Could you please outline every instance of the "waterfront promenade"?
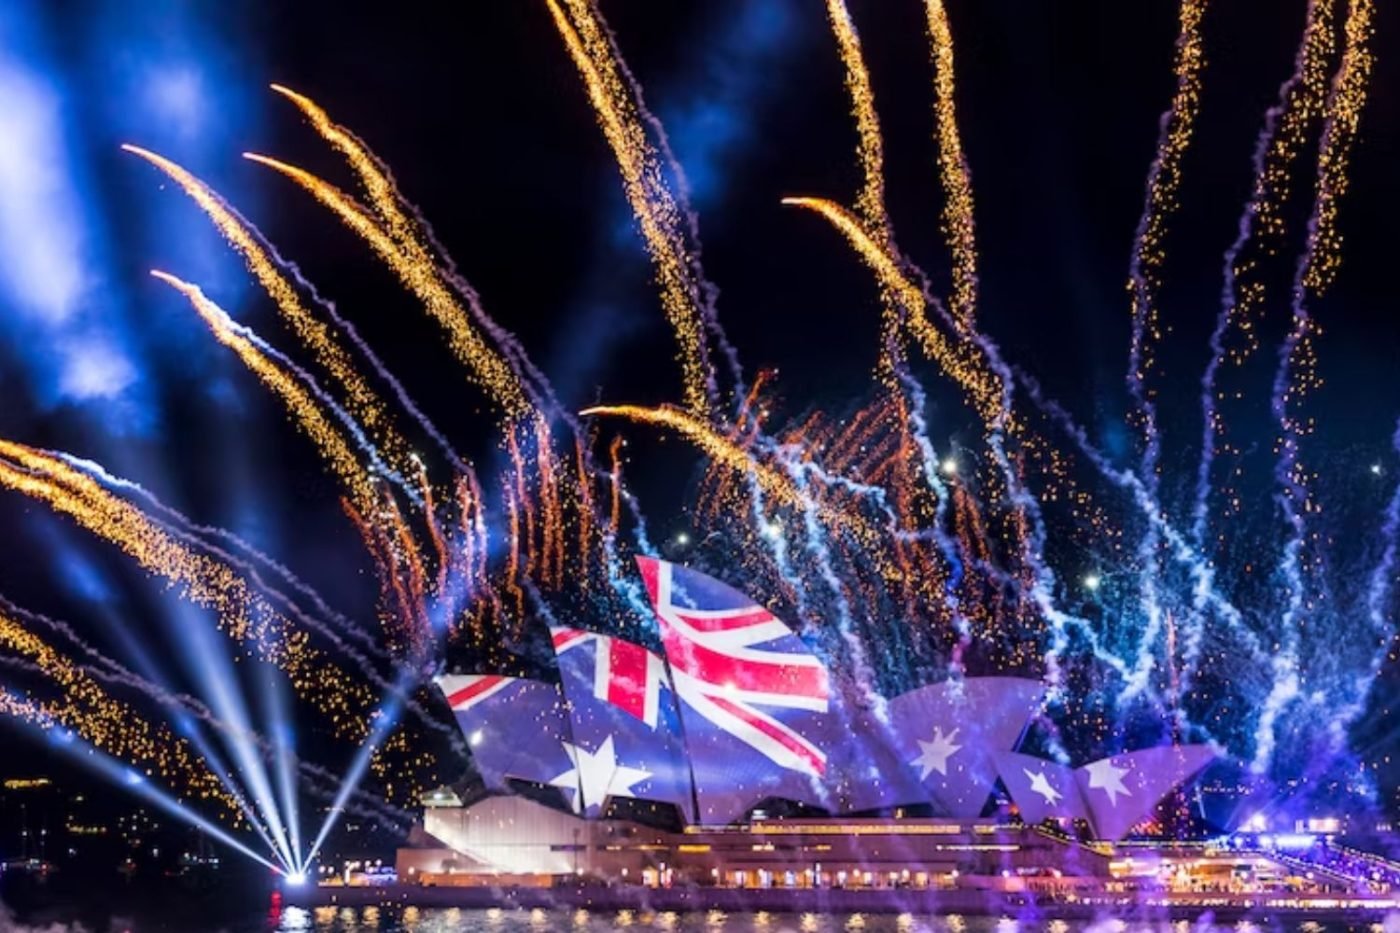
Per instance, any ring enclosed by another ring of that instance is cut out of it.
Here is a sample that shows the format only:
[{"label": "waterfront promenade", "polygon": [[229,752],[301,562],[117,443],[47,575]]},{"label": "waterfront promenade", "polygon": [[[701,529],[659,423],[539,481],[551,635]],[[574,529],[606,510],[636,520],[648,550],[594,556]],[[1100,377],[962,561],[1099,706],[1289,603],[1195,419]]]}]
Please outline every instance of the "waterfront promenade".
[{"label": "waterfront promenade", "polygon": [[642,886],[565,885],[550,887],[431,887],[398,884],[360,887],[316,886],[286,890],[286,903],[307,907],[326,906],[360,907],[374,905],[399,907],[526,910],[571,908],[602,912],[628,910],[680,913],[717,910],[726,912],[915,914],[930,915],[1006,916],[1021,919],[1093,919],[1099,917],[1192,920],[1208,915],[1223,922],[1247,918],[1283,918],[1343,922],[1373,922],[1400,910],[1400,896],[1340,894],[1106,894],[1056,896],[971,890],[743,889],[716,887],[651,888]]}]

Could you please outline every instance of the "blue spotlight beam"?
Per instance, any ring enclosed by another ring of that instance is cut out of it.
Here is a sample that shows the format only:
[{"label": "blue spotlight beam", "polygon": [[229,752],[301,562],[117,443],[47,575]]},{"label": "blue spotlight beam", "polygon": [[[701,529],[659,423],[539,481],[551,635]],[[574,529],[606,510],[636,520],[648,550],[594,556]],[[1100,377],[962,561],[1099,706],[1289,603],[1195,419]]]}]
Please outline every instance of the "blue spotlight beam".
[{"label": "blue spotlight beam", "polygon": [[183,629],[183,641],[189,652],[192,669],[196,671],[217,717],[229,727],[225,732],[226,743],[243,781],[251,793],[258,809],[265,817],[271,836],[286,866],[295,866],[296,862],[263,759],[249,737],[253,734],[247,708],[228,658],[216,644],[203,618],[193,618]]},{"label": "blue spotlight beam", "polygon": [[[272,757],[284,821],[288,829],[290,847],[294,858],[299,858],[303,850],[295,781],[296,759],[293,725],[284,684],[275,679],[268,690],[268,717],[271,725],[272,741]],[[306,864],[295,862],[287,867],[297,873],[304,874]]]},{"label": "blue spotlight beam", "polygon": [[369,733],[352,762],[305,859],[301,864],[303,869],[311,865],[349,799],[359,785],[375,750],[396,724],[404,706],[410,677],[407,673],[401,673],[399,681],[387,695],[385,702],[374,718],[374,722]]},{"label": "blue spotlight beam", "polygon": [[[85,766],[175,818],[203,832],[212,838],[280,875],[286,875],[287,871],[260,855],[221,827],[186,807],[164,790],[150,783],[146,776],[128,765],[98,749],[58,723],[15,720],[38,736],[46,737],[51,745]],[[0,692],[16,695],[1,685]]]}]

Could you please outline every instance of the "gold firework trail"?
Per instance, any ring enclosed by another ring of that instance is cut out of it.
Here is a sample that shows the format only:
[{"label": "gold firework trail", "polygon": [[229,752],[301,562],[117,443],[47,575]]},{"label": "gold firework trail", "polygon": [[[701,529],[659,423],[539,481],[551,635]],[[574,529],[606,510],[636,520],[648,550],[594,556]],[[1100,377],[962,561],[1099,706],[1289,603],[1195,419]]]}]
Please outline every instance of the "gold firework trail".
[{"label": "gold firework trail", "polygon": [[383,401],[357,369],[351,355],[342,344],[333,329],[313,315],[302,301],[296,289],[279,270],[247,225],[202,181],[179,165],[146,149],[128,144],[121,148],[150,163],[177,184],[209,217],[219,232],[243,257],[249,269],[298,337],[311,352],[316,362],[344,389],[347,408],[358,422],[363,425],[391,468],[406,476],[409,466],[409,446],[401,435]]},{"label": "gold firework trail", "polygon": [[[1287,224],[1283,209],[1290,195],[1294,163],[1307,142],[1309,127],[1324,115],[1327,104],[1330,63],[1336,49],[1335,0],[1314,0],[1310,5],[1300,56],[1298,83],[1290,87],[1282,106],[1278,126],[1271,139],[1260,170],[1254,181],[1254,190],[1250,208],[1254,213],[1252,231],[1263,241],[1265,253],[1272,253],[1285,233]],[[1237,367],[1243,366],[1260,346],[1258,316],[1264,302],[1265,284],[1257,279],[1259,260],[1237,258],[1232,272],[1235,278],[1234,304],[1226,310],[1229,322],[1242,338],[1241,346],[1230,350],[1226,359]]]},{"label": "gold firework trail", "polygon": [[1341,249],[1343,238],[1337,227],[1339,205],[1349,186],[1348,171],[1362,113],[1366,104],[1375,59],[1369,43],[1374,31],[1374,0],[1351,0],[1344,26],[1345,43],[1342,60],[1326,105],[1326,131],[1319,156],[1318,189],[1314,222],[1310,231],[1311,259],[1302,284],[1315,295],[1323,294],[1334,282],[1342,260]]},{"label": "gold firework trail", "polygon": [[928,356],[964,390],[973,406],[990,430],[995,426],[1009,426],[1010,413],[1004,401],[1001,382],[991,371],[976,344],[960,336],[949,338],[928,319],[927,300],[921,288],[911,281],[888,251],[880,246],[851,214],[831,201],[818,198],[796,197],[783,199],[782,203],[811,210],[821,215],[846,237],[858,254],[874,272],[882,288],[887,291],[904,311],[908,326]]},{"label": "gold firework trail", "polygon": [[1144,211],[1137,231],[1132,267],[1127,287],[1131,297],[1132,341],[1130,349],[1132,388],[1143,409],[1138,414],[1148,441],[1149,459],[1155,459],[1157,446],[1155,416],[1151,405],[1156,390],[1149,382],[1149,376],[1157,368],[1156,349],[1162,335],[1157,299],[1162,268],[1166,259],[1165,244],[1169,217],[1177,207],[1182,175],[1182,161],[1193,137],[1201,98],[1201,76],[1205,63],[1201,25],[1209,0],[1182,0],[1175,57],[1176,90],[1169,111],[1163,119],[1161,140],[1150,174]]},{"label": "gold firework trail", "polygon": [[57,687],[62,700],[43,702],[11,695],[16,702],[3,711],[39,724],[54,724],[69,728],[92,746],[180,786],[189,797],[217,802],[226,808],[229,820],[238,821],[237,803],[184,740],[173,735],[165,725],[154,725],[127,704],[112,697],[86,670],[9,615],[0,613],[0,646],[27,667],[41,673]]},{"label": "gold firework trail", "polygon": [[311,646],[309,633],[297,628],[229,567],[178,542],[132,505],[115,496],[83,472],[72,469],[64,461],[21,444],[0,440],[0,486],[22,493],[75,520],[83,528],[117,546],[143,567],[175,584],[185,598],[216,613],[221,629],[255,655],[282,668],[295,688],[327,716],[338,731],[357,741],[365,736],[365,714],[376,698],[367,686],[350,677]]},{"label": "gold firework trail", "polygon": [[546,0],[555,25],[581,75],[592,106],[620,170],[626,197],[638,222],[654,266],[663,309],[677,339],[685,407],[699,417],[710,417],[714,380],[691,248],[687,245],[681,211],[665,183],[663,171],[637,112],[637,107],[599,15],[591,0]]},{"label": "gold firework trail", "polygon": [[237,329],[225,311],[206,296],[198,287],[159,270],[152,270],[151,275],[175,289],[189,301],[220,343],[232,349],[246,366],[283,401],[299,425],[350,492],[357,507],[363,511],[371,509],[377,497],[376,484],[343,434],[316,400],[299,381],[274,362]]},{"label": "gold firework trail", "polygon": [[270,86],[273,91],[287,98],[306,116],[318,134],[344,156],[363,184],[372,206],[379,215],[389,234],[402,248],[422,254],[428,253],[419,240],[414,222],[402,211],[396,187],[384,168],[367,150],[363,143],[351,132],[331,120],[328,114],[311,99],[284,86],[275,83]]},{"label": "gold firework trail", "polygon": [[[1222,365],[1239,372],[1261,347],[1261,316],[1268,290],[1261,269],[1263,259],[1277,253],[1288,226],[1283,209],[1290,195],[1296,159],[1307,143],[1310,128],[1324,113],[1328,96],[1329,66],[1336,49],[1335,0],[1310,0],[1294,75],[1283,86],[1280,103],[1268,114],[1256,157],[1252,196],[1240,223],[1240,232],[1226,255],[1226,302],[1211,339],[1213,354],[1204,383],[1205,432],[1192,531],[1198,541],[1205,537],[1212,462],[1217,455],[1242,455],[1243,449],[1229,439],[1227,421],[1221,409],[1229,394],[1220,384]],[[1236,483],[1236,470],[1224,470],[1217,492],[1227,517],[1242,512],[1244,499]],[[1253,242],[1254,252],[1245,253]]]},{"label": "gold firework trail", "polygon": [[638,406],[621,405],[617,406],[597,406],[580,412],[581,416],[615,416],[641,423],[673,429],[717,462],[738,473],[752,475],[764,493],[782,506],[800,510],[815,504],[822,519],[831,527],[874,536],[870,526],[854,514],[841,514],[809,498],[782,472],[758,460],[746,450],[688,412],[666,406],[651,409]]},{"label": "gold firework trail", "polygon": [[418,487],[423,498],[423,515],[436,558],[437,570],[435,579],[434,592],[441,593],[445,590],[451,561],[449,554],[449,548],[438,519],[434,491],[425,468],[420,459],[417,464]]},{"label": "gold firework trail", "polygon": [[532,409],[517,375],[503,356],[487,343],[472,325],[468,315],[443,281],[430,258],[405,252],[394,239],[348,195],[306,171],[275,159],[254,153],[245,153],[246,158],[280,173],[302,187],[339,217],[343,223],[367,242],[447,332],[449,345],[475,381],[501,409],[510,422],[524,418]]},{"label": "gold firework trail", "polygon": [[614,437],[609,447],[610,463],[610,499],[609,522],[609,537],[615,539],[619,532],[621,523],[621,498],[622,466],[621,449],[623,442],[622,437]]},{"label": "gold firework trail", "polygon": [[926,12],[934,70],[936,134],[941,184],[945,199],[942,215],[942,226],[953,259],[950,309],[959,326],[967,330],[975,325],[978,285],[974,201],[970,171],[961,141],[955,103],[955,70],[953,37],[943,0],[926,0]]},{"label": "gold firework trail", "polygon": [[1373,0],[1351,0],[1344,26],[1345,47],[1326,105],[1324,131],[1319,153],[1315,200],[1305,249],[1297,277],[1285,369],[1287,382],[1282,391],[1281,426],[1285,434],[1278,443],[1291,449],[1290,482],[1308,498],[1295,505],[1307,513],[1314,509],[1311,490],[1317,475],[1308,471],[1296,454],[1299,441],[1314,432],[1315,420],[1298,414],[1297,405],[1324,384],[1318,365],[1316,339],[1322,329],[1307,307],[1310,298],[1324,293],[1333,282],[1341,265],[1341,235],[1337,228],[1340,200],[1349,186],[1348,168],[1361,117],[1366,102],[1374,61],[1370,46],[1374,12]]},{"label": "gold firework trail", "polygon": [[856,212],[867,229],[880,237],[883,245],[888,248],[891,237],[890,222],[886,211],[883,145],[881,130],[869,74],[864,60],[859,37],[844,0],[827,0],[828,16],[838,47],[845,74],[845,83],[858,133],[857,155],[863,179],[861,189],[856,199]]}]

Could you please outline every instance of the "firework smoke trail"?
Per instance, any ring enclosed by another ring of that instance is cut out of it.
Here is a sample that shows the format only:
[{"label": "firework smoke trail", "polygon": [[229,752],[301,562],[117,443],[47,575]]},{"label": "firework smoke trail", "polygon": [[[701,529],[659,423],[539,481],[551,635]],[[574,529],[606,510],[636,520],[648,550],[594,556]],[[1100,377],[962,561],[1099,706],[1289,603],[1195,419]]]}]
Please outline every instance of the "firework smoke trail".
[{"label": "firework smoke trail", "polygon": [[478,327],[487,332],[510,361],[534,400],[546,402],[550,411],[571,417],[559,404],[548,379],[533,363],[516,336],[500,325],[485,312],[479,294],[460,273],[450,255],[435,237],[423,214],[403,196],[387,164],[373,153],[365,142],[347,128],[334,122],[322,108],[309,98],[281,85],[271,84],[272,90],[291,101],[304,115],[318,134],[343,156],[359,178],[369,196],[371,206],[383,222],[386,231],[404,253],[416,262],[440,264],[440,277],[457,291]]},{"label": "firework smoke trail", "polygon": [[956,580],[961,576],[963,563],[959,544],[949,537],[946,530],[947,505],[950,499],[949,490],[938,473],[937,465],[939,460],[929,435],[925,411],[926,398],[922,385],[902,366],[897,372],[910,396],[909,416],[913,429],[912,433],[921,453],[924,478],[935,495],[936,502],[934,520],[932,524],[936,544],[953,571],[953,577],[943,589],[942,598],[950,612],[958,639],[949,665],[956,679],[964,673],[963,658],[972,641],[971,626],[955,590]]},{"label": "firework smoke trail", "polygon": [[622,174],[624,190],[653,261],[664,311],[678,340],[685,408],[706,419],[718,403],[719,392],[708,350],[706,314],[682,230],[687,224],[665,181],[652,146],[640,121],[636,96],[628,91],[636,85],[624,77],[612,44],[590,0],[547,0],[555,25],[581,75],[597,118]]},{"label": "firework smoke trail", "polygon": [[[136,673],[105,654],[85,640],[67,623],[43,614],[24,609],[0,594],[0,617],[6,614],[20,620],[31,632],[43,628],[58,636],[89,659],[86,663],[75,665],[75,669],[96,681],[137,691],[164,707],[175,709],[181,717],[191,716],[217,731],[237,739],[247,738],[256,743],[264,756],[270,755],[270,745],[255,732],[239,733],[225,721],[216,717],[202,701],[187,694],[173,692],[158,684],[149,673],[145,676]],[[214,753],[196,730],[185,730],[181,733],[195,744],[211,767],[219,763]],[[402,820],[406,814],[374,795],[362,795],[362,802],[382,809],[382,814]],[[324,781],[333,780],[333,776],[311,763],[299,762],[298,767],[306,775]],[[233,783],[226,781],[230,794],[237,798]]]},{"label": "firework smoke trail", "polygon": [[1030,596],[1052,628],[1052,643],[1044,655],[1051,691],[1060,690],[1062,673],[1058,660],[1068,646],[1068,628],[1083,631],[1093,646],[1094,653],[1119,671],[1123,661],[1101,649],[1087,622],[1060,609],[1054,601],[1055,577],[1043,560],[1047,533],[1038,500],[1024,487],[1007,454],[1003,440],[1007,429],[1014,429],[1011,401],[1015,378],[993,342],[974,329],[953,345],[929,319],[926,312],[931,306],[949,328],[957,328],[941,305],[912,283],[894,259],[874,242],[851,215],[831,202],[814,198],[787,198],[783,202],[817,211],[842,232],[876,274],[882,286],[894,293],[905,310],[907,323],[919,338],[926,351],[966,393],[988,427],[987,442],[1003,478],[1011,504],[1027,521],[1029,531],[1020,542],[1021,557],[1030,571]]},{"label": "firework smoke trail", "polygon": [[971,173],[962,145],[956,113],[955,92],[954,42],[943,0],[925,0],[931,51],[935,72],[935,112],[941,184],[945,199],[942,217],[942,226],[953,259],[952,274],[953,287],[949,302],[953,316],[963,329],[970,329],[975,323],[978,289],[977,256],[974,203]]},{"label": "firework smoke trail", "polygon": [[868,70],[864,63],[859,36],[844,0],[827,0],[828,16],[844,68],[845,86],[851,101],[852,115],[855,119],[858,136],[857,154],[863,181],[855,202],[856,210],[867,230],[881,237],[884,248],[890,248],[893,238],[885,202],[883,141]]},{"label": "firework smoke trail", "polygon": [[[71,469],[60,459],[16,443],[0,440],[0,484],[49,505],[97,536],[113,543],[143,566],[178,585],[185,599],[215,611],[222,627],[229,635],[284,671],[298,689],[310,694],[315,706],[352,733],[359,724],[352,699],[362,707],[369,705],[368,689],[350,679],[309,642],[309,631],[298,629],[243,578],[215,558],[192,551],[131,504],[113,495],[85,473]],[[367,658],[321,621],[307,617],[308,629],[323,637],[375,686],[387,690],[389,686]],[[425,725],[450,736],[458,733],[410,698],[406,701]]]},{"label": "firework smoke trail", "polygon": [[[186,298],[213,332],[218,341],[233,350],[255,375],[280,397],[362,508],[378,499],[372,475],[377,474],[393,481],[421,506],[419,494],[407,480],[383,462],[379,453],[353,418],[319,387],[312,376],[263,341],[250,329],[236,322],[198,287],[159,270],[152,270],[151,275],[172,287]],[[347,441],[326,416],[323,407],[329,410],[350,434],[361,451],[371,461],[372,471],[366,471]]]},{"label": "firework smoke trail", "polygon": [[1134,471],[1116,467],[1092,444],[1084,428],[1076,423],[1064,408],[1044,395],[1036,381],[1026,373],[1017,371],[1017,381],[1037,408],[1046,414],[1075,442],[1076,446],[1100,475],[1119,488],[1129,493],[1138,512],[1152,524],[1176,561],[1187,570],[1193,582],[1193,597],[1197,611],[1209,608],[1221,613],[1236,633],[1249,640],[1256,657],[1264,657],[1263,645],[1247,626],[1243,614],[1215,587],[1215,571],[1212,563],[1195,549],[1188,537],[1173,527],[1140,477]]},{"label": "firework smoke trail", "polygon": [[[361,376],[347,351],[338,342],[333,331],[312,315],[302,302],[296,289],[278,269],[288,267],[252,226],[205,183],[179,165],[148,150],[125,144],[122,149],[143,159],[171,179],[202,209],[229,243],[243,256],[248,268],[322,368],[326,370],[345,391],[349,409],[355,413],[356,420],[364,424],[391,465],[402,474],[408,467],[409,449],[382,400]],[[401,387],[344,321],[328,308],[333,319],[348,335],[380,375],[386,378],[411,413],[434,436],[441,438],[407,397]],[[298,284],[306,285],[297,272]]]},{"label": "firework smoke trail", "polygon": [[7,614],[0,614],[0,644],[15,654],[0,656],[0,662],[51,681],[63,690],[63,702],[39,707],[51,716],[99,745],[169,776],[178,774],[192,791],[213,797],[233,810],[237,803],[198,757],[192,754],[184,741],[171,735],[163,725],[154,725],[138,715],[128,704],[114,699],[100,687],[91,674]]},{"label": "firework smoke trail", "polygon": [[330,209],[353,231],[371,245],[381,258],[422,302],[430,313],[448,333],[449,346],[469,371],[472,378],[502,410],[510,421],[518,420],[529,414],[531,407],[514,370],[475,330],[453,295],[439,280],[433,263],[404,253],[393,239],[351,198],[333,186],[295,166],[256,153],[245,153],[245,158],[272,169],[293,181]]},{"label": "firework smoke trail", "polygon": [[85,740],[81,742],[74,732],[65,728],[52,712],[0,686],[0,712],[28,724],[57,747],[67,749],[75,760],[101,773],[176,818],[198,829],[232,849],[282,875],[287,873],[239,841],[221,827],[196,813],[168,794],[146,784],[146,776]]},{"label": "firework smoke trail", "polygon": [[906,322],[929,357],[964,390],[974,408],[989,427],[1006,426],[1011,416],[1001,384],[988,370],[981,341],[969,339],[949,340],[927,317],[928,302],[922,290],[909,280],[895,258],[875,240],[849,212],[832,202],[821,198],[793,197],[783,199],[781,203],[814,211],[831,223],[847,240],[876,275],[882,288],[889,290],[906,313]]},{"label": "firework smoke trail", "polygon": [[[1395,639],[1395,628],[1391,615],[1397,570],[1400,565],[1400,485],[1397,485],[1385,510],[1381,533],[1383,545],[1382,554],[1370,576],[1366,596],[1366,614],[1377,642],[1377,651],[1372,655],[1366,678],[1361,679],[1366,689],[1358,691],[1355,701],[1343,710],[1340,718],[1347,723],[1361,714],[1371,684],[1379,673],[1388,651]],[[1392,449],[1400,454],[1400,420],[1392,438]]]},{"label": "firework smoke trail", "polygon": [[1308,531],[1308,515],[1315,510],[1310,487],[1314,478],[1301,461],[1301,444],[1313,431],[1313,420],[1296,413],[1296,407],[1323,382],[1317,371],[1315,338],[1321,331],[1309,308],[1310,297],[1322,295],[1334,281],[1341,262],[1340,235],[1336,226],[1340,199],[1348,188],[1347,168],[1366,100],[1373,61],[1369,47],[1374,9],[1371,0],[1351,0],[1345,24],[1346,46],[1327,101],[1326,116],[1319,156],[1314,207],[1308,223],[1307,243],[1297,265],[1292,290],[1292,324],[1280,350],[1270,405],[1280,432],[1274,476],[1281,492],[1277,499],[1291,536],[1285,544],[1280,569],[1286,583],[1287,598],[1280,622],[1283,648],[1274,658],[1275,686],[1264,700],[1257,730],[1254,769],[1262,772],[1270,762],[1278,739],[1274,728],[1282,711],[1302,693],[1298,670],[1308,578],[1314,578],[1318,557],[1310,551],[1318,536]]},{"label": "firework smoke trail", "polygon": [[[68,625],[46,616],[25,611],[0,595],[0,629],[11,624],[7,616],[21,620],[31,632],[41,626],[61,636],[96,664],[76,664],[65,658],[64,662],[84,677],[109,685],[119,685],[141,692],[163,706],[179,710],[176,724],[187,724],[190,714],[223,731],[234,734],[235,729],[213,715],[202,703],[186,695],[176,695],[133,673],[80,638]],[[238,787],[221,758],[196,729],[188,728],[181,732],[195,748],[204,764],[222,785],[223,789],[274,855],[290,870],[294,846],[290,851],[281,839],[275,841],[265,828],[255,809]],[[14,663],[16,659],[0,657],[0,662]]]},{"label": "firework smoke trail", "polygon": [[[1219,439],[1226,429],[1218,410],[1222,393],[1217,387],[1221,367],[1227,360],[1238,366],[1256,350],[1259,342],[1254,319],[1265,295],[1262,283],[1247,280],[1258,260],[1242,261],[1244,250],[1260,231],[1270,239],[1282,236],[1284,225],[1281,208],[1288,195],[1292,164],[1305,142],[1308,126],[1324,108],[1327,91],[1327,65],[1335,46],[1333,20],[1335,0],[1309,0],[1303,36],[1295,57],[1294,71],[1279,89],[1277,102],[1268,110],[1253,153],[1253,193],[1239,220],[1236,237],[1224,255],[1222,306],[1210,338],[1211,356],[1202,377],[1202,448],[1197,472],[1191,534],[1198,546],[1204,546],[1207,530],[1212,469]],[[1246,341],[1241,349],[1227,351],[1227,335],[1237,328]]]},{"label": "firework smoke trail", "polygon": [[[169,534],[186,543],[209,552],[214,558],[230,565],[244,574],[256,588],[279,602],[296,618],[306,624],[314,624],[295,601],[264,579],[258,567],[267,568],[295,592],[306,598],[321,618],[336,625],[344,635],[354,639],[360,647],[381,660],[390,660],[388,656],[369,633],[329,606],[318,592],[295,575],[290,569],[234,533],[219,527],[198,524],[182,513],[166,504],[140,484],[111,474],[99,463],[59,451],[49,451],[49,455],[57,457],[71,467],[85,473],[108,488],[139,500],[146,515]],[[238,554],[212,543],[211,539],[220,541],[237,550]]]},{"label": "firework smoke trail", "polygon": [[859,496],[872,496],[894,525],[896,517],[884,502],[883,490],[832,475],[821,469],[817,464],[790,451],[782,460],[786,472],[793,480],[802,496],[801,510],[806,551],[814,558],[819,576],[836,604],[838,630],[846,644],[858,680],[857,684],[876,713],[877,721],[886,723],[885,700],[874,691],[876,676],[856,627],[848,595],[835,571],[826,529],[822,525],[824,511],[817,496],[810,491],[813,479],[825,488],[840,488]]},{"label": "firework smoke trail", "polygon": [[[1209,0],[1182,0],[1179,17],[1179,33],[1175,48],[1176,89],[1170,108],[1160,117],[1158,147],[1148,175],[1144,208],[1136,229],[1128,283],[1131,300],[1131,332],[1127,383],[1144,439],[1140,475],[1153,499],[1159,495],[1160,438],[1154,388],[1147,383],[1157,366],[1156,353],[1162,330],[1157,303],[1169,217],[1177,206],[1184,156],[1194,136],[1201,95],[1201,73],[1205,64],[1201,25]],[[1146,621],[1139,643],[1134,672],[1125,688],[1123,699],[1130,699],[1145,688],[1155,661],[1156,643],[1162,628],[1163,612],[1157,587],[1160,566],[1159,539],[1152,525],[1147,526],[1138,544],[1139,579]]]},{"label": "firework smoke trail", "polygon": [[689,268],[690,281],[696,292],[697,306],[705,327],[724,357],[734,384],[735,398],[743,398],[748,390],[737,350],[729,340],[719,320],[717,305],[719,290],[703,272],[703,249],[699,233],[699,214],[690,205],[690,187],[683,167],[671,147],[669,137],[662,123],[646,105],[644,91],[622,55],[615,35],[595,2],[586,0],[588,13],[596,24],[601,50],[606,52],[616,75],[630,95],[630,102],[638,119],[650,129],[655,148],[675,184],[675,190],[671,195],[677,208],[677,217],[681,222],[678,228]]},{"label": "firework smoke trail", "polygon": [[[799,618],[810,618],[806,592],[798,572],[794,569],[789,554],[788,542],[780,523],[770,519],[767,497],[755,474],[750,472],[734,473],[726,466],[721,466],[723,482],[731,482],[735,475],[742,480],[747,492],[747,508],[762,547],[766,549],[774,570],[792,597]],[[761,414],[754,411],[764,384],[770,377],[769,373],[760,370],[740,405],[735,422],[726,433],[725,440],[746,453],[757,442],[762,431]],[[720,507],[717,503],[709,521],[716,521]],[[724,493],[717,491],[715,495],[717,501]],[[715,472],[713,459],[711,472]]]}]

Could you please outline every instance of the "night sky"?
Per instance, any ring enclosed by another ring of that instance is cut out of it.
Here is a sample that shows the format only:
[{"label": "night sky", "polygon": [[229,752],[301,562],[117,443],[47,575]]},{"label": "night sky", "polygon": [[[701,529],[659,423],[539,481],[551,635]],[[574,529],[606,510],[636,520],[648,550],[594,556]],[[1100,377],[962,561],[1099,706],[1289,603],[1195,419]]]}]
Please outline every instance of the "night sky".
[{"label": "night sky", "polygon": [[[0,15],[0,177],[0,435],[97,459],[199,521],[230,527],[288,563],[343,611],[372,608],[376,585],[356,535],[340,514],[337,487],[270,395],[207,332],[185,303],[144,274],[153,265],[199,283],[237,319],[284,344],[275,311],[195,207],[118,145],[138,142],[183,163],[228,198],[351,319],[423,407],[465,452],[484,457],[494,445],[480,403],[429,320],[360,242],[286,181],[238,158],[245,149],[282,157],[350,188],[354,180],[288,104],[265,89],[274,81],[308,94],[384,158],[499,322],[517,334],[568,404],[677,401],[680,387],[673,347],[613,161],[543,4],[504,0],[465,4],[20,2]],[[1177,5],[1166,0],[949,0],[957,51],[957,105],[976,196],[983,329],[1084,423],[1105,450],[1124,454],[1129,306],[1124,282],[1161,114],[1170,101]],[[602,7],[692,183],[709,277],[721,287],[720,316],[748,371],[778,366],[777,394],[785,415],[844,410],[867,398],[878,349],[879,297],[868,273],[829,227],[778,200],[799,193],[849,202],[859,183],[841,67],[821,3],[794,0],[609,0]],[[1335,487],[1355,493],[1331,530],[1339,537],[1366,533],[1400,472],[1389,442],[1400,408],[1400,318],[1394,314],[1394,246],[1400,209],[1400,20],[1380,8],[1373,45],[1378,59],[1341,214],[1345,262],[1334,290],[1316,304],[1325,387],[1308,402],[1319,423],[1313,459]],[[1220,300],[1222,261],[1250,187],[1250,155],[1264,115],[1289,72],[1303,21],[1304,0],[1217,2],[1207,15],[1204,105],[1167,243],[1163,411],[1168,457],[1196,458],[1199,381]],[[19,495],[0,494],[0,592],[23,605],[71,620],[112,653],[147,652],[182,682],[161,635],[188,610],[118,555]],[[901,246],[946,293],[950,271],[940,232],[932,76],[920,2],[849,0],[863,40],[886,137],[889,207]],[[659,536],[680,530],[701,462],[689,449],[635,428],[630,478]],[[953,446],[975,443],[978,431],[933,379],[933,434]],[[1285,306],[1270,304],[1265,333],[1279,336]],[[1308,202],[1298,198],[1288,217],[1300,224]]]}]

